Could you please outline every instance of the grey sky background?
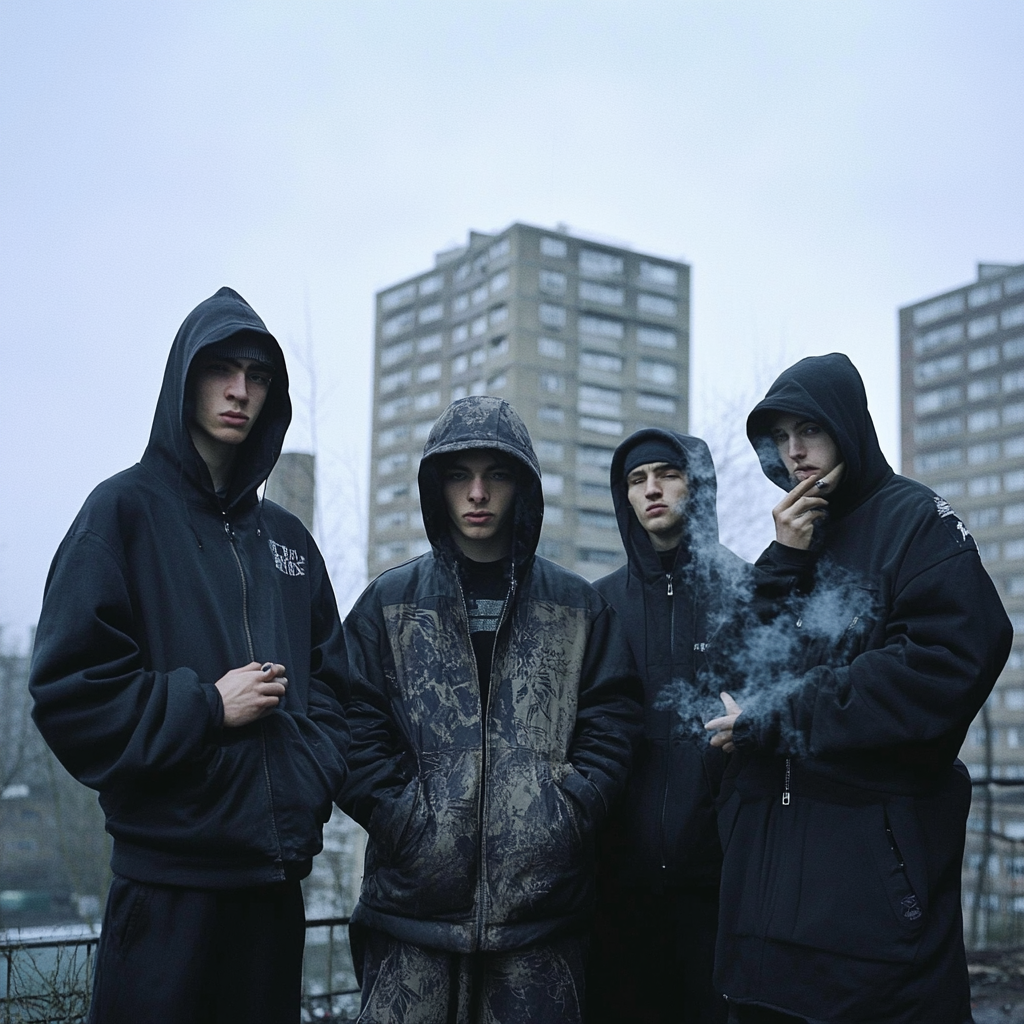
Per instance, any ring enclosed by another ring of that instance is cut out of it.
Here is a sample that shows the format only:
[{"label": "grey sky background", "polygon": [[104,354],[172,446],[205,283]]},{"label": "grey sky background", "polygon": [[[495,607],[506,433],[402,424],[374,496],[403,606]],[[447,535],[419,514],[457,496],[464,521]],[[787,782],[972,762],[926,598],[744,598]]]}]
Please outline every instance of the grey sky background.
[{"label": "grey sky background", "polygon": [[[431,264],[433,252],[464,240],[467,229],[499,229],[516,220],[573,229],[693,264],[692,427],[726,438],[713,413],[732,404],[736,423],[777,369],[803,355],[845,350],[862,370],[885,453],[898,466],[896,307],[973,279],[976,261],[1024,262],[1024,6],[1012,0],[851,0],[665,0],[533,2],[288,2],[9,0],[0,4],[0,367],[0,467],[6,490],[0,513],[0,622],[21,635],[36,618],[49,559],[93,485],[137,460],[145,445],[169,343],[188,310],[225,283],[241,291],[292,354],[312,336],[318,370],[318,441],[325,458],[324,508],[338,510],[323,546],[350,544],[369,435],[373,292]],[[297,411],[287,447],[304,449],[311,443],[305,377],[293,364]],[[755,489],[766,516],[775,496]],[[768,535],[751,536],[749,556]]]}]

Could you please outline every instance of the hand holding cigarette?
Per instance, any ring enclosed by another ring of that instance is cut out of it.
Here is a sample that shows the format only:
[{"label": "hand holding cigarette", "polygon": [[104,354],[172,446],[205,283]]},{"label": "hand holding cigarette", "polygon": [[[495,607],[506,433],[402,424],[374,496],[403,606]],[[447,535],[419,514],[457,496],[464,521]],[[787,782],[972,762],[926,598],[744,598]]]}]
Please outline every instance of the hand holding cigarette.
[{"label": "hand holding cigarette", "polygon": [[830,493],[838,484],[845,469],[845,463],[840,463],[827,474],[819,478],[809,477],[799,482],[772,511],[776,529],[776,540],[784,546],[806,550],[810,545],[815,521],[823,517],[827,512],[828,504],[823,495]]}]

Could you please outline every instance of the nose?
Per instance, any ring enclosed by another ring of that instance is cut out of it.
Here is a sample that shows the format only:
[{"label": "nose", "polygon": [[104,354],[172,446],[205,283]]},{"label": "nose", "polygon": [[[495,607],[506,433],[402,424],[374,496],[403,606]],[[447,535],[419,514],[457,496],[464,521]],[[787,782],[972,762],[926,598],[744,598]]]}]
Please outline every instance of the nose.
[{"label": "nose", "polygon": [[228,382],[225,392],[226,397],[243,402],[248,400],[246,372],[240,370],[233,374]]},{"label": "nose", "polygon": [[659,496],[662,492],[659,480],[654,474],[650,474],[647,478],[645,488],[645,497],[651,498]]},{"label": "nose", "polygon": [[478,503],[487,501],[488,497],[488,493],[483,478],[479,476],[474,476],[470,484],[468,499],[473,502]]},{"label": "nose", "polygon": [[806,447],[799,435],[790,435],[788,442],[788,450],[790,457],[795,460],[806,453]]}]

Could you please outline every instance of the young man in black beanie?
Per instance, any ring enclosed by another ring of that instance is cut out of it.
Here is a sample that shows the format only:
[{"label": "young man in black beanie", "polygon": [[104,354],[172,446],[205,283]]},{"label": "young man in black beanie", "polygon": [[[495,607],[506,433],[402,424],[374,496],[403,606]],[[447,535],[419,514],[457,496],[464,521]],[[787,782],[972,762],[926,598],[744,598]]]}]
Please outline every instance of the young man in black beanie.
[{"label": "young man in black beanie", "polygon": [[149,444],[139,464],[104,482],[90,495],[53,559],[38,627],[30,679],[36,723],[61,762],[80,781],[97,790],[113,842],[113,874],[99,947],[90,1021],[94,1024],[233,1022],[299,1022],[304,913],[300,885],[321,845],[321,829],[343,780],[347,731],[335,693],[342,691],[345,654],[338,612],[322,558],[298,518],[256,494],[276,461],[291,413],[283,353],[260,319],[237,293],[225,287],[190,313],[177,334],[168,359]]},{"label": "young man in black beanie", "polygon": [[590,1024],[665,1024],[683,1022],[714,1024],[725,1020],[726,1004],[712,984],[721,855],[713,804],[725,759],[701,736],[701,708],[714,706],[717,687],[709,679],[708,653],[720,622],[743,593],[747,565],[718,543],[715,472],[707,445],[698,438],[659,429],[645,429],[627,438],[613,454],[610,487],[628,564],[594,584],[622,617],[645,686],[645,729],[624,799],[614,811],[603,836],[599,869],[598,913],[588,974]]}]

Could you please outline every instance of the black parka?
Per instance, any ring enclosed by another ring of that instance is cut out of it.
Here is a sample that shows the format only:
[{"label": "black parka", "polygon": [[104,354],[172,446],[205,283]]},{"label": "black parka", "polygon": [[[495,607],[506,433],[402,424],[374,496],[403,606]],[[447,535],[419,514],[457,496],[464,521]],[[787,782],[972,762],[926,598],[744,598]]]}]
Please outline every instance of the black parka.
[{"label": "black parka", "polygon": [[758,562],[760,618],[734,653],[734,666],[746,682],[735,732],[736,750],[724,779],[720,821],[724,858],[716,983],[731,999],[783,1009],[812,1021],[884,1024],[960,1024],[971,1019],[960,909],[960,876],[971,785],[956,752],[1007,658],[1013,633],[993,584],[981,564],[974,540],[948,504],[923,485],[892,473],[878,446],[860,376],[845,355],[804,359],[781,375],[748,419],[748,434],[769,477],[787,490],[791,484],[768,429],[779,411],[813,419],[829,433],[846,464],[845,476],[829,502],[830,514],[808,552],[772,544]]},{"label": "black parka", "polygon": [[[560,931],[582,926],[592,909],[595,830],[624,784],[640,719],[639,684],[622,627],[613,610],[582,578],[534,554],[543,514],[539,467],[525,425],[506,402],[478,396],[453,403],[430,431],[419,472],[421,507],[432,552],[382,574],[365,591],[346,620],[352,679],[350,776],[340,805],[369,831],[362,892],[352,920],[412,943],[459,952],[518,949]],[[468,449],[494,449],[509,455],[519,469],[509,596],[497,631],[487,703],[483,706],[455,550],[450,540],[437,463],[445,454]]]},{"label": "black parka", "polygon": [[[649,427],[634,433],[615,450],[610,473],[613,504],[628,563],[594,584],[621,616],[643,681],[645,693],[644,730],[624,798],[609,822],[602,847],[617,883],[659,890],[667,886],[714,886],[718,884],[721,859],[715,804],[726,755],[709,745],[701,722],[719,710],[718,685],[709,669],[709,655],[724,620],[734,614],[736,605],[749,599],[749,566],[718,542],[715,471],[709,449],[701,438]],[[687,526],[672,569],[667,572],[629,502],[624,470],[627,452],[643,441],[657,441],[673,447],[688,478]]]},{"label": "black parka", "polygon": [[[344,691],[345,654],[340,620],[322,557],[299,519],[270,501],[258,504],[256,490],[276,463],[291,413],[283,354],[261,320],[237,293],[224,287],[194,310],[181,326],[170,351],[148,446],[139,464],[103,482],[89,496],[52,561],[35,641],[30,680],[35,722],[62,763],[78,780],[98,791],[113,843],[112,870],[140,882],[229,889],[307,875],[343,775],[347,731],[335,693]],[[254,336],[275,354],[276,371],[261,414],[239,451],[227,495],[221,500],[188,432],[187,371],[200,349],[238,334]],[[278,707],[250,726],[223,728],[223,704],[214,684],[226,672],[254,661],[282,663],[287,668],[288,688]]]}]

